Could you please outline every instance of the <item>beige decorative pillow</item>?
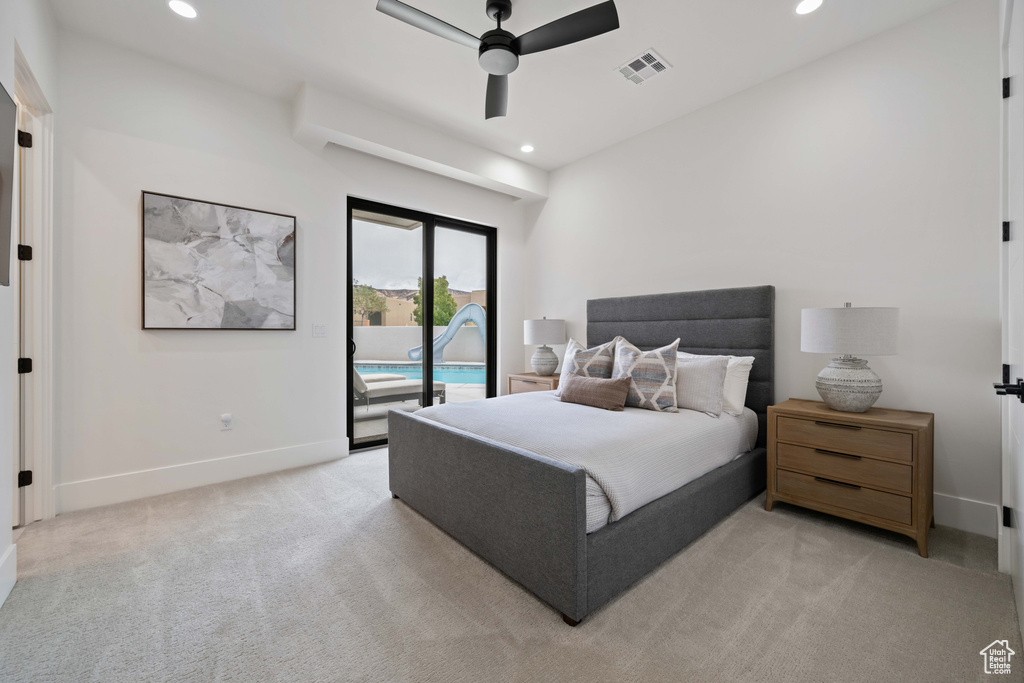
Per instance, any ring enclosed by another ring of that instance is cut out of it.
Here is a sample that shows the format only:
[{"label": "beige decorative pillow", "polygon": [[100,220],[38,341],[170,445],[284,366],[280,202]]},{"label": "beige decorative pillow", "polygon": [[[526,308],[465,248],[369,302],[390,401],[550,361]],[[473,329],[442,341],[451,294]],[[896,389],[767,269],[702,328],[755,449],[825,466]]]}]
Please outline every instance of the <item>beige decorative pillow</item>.
[{"label": "beige decorative pillow", "polygon": [[588,377],[573,372],[569,374],[568,378],[562,388],[560,400],[564,402],[569,402],[614,411],[623,411],[631,380],[628,376],[617,379],[604,379]]},{"label": "beige decorative pillow", "polygon": [[628,377],[632,379],[626,405],[662,412],[677,412],[676,385],[676,367],[678,339],[671,344],[661,348],[645,352],[620,337],[615,352],[615,362],[612,375],[613,379]]},{"label": "beige decorative pillow", "polygon": [[586,377],[611,378],[616,344],[619,336],[608,343],[587,349],[582,346],[574,339],[570,339],[565,352],[559,383],[559,389],[555,396],[561,396],[561,386],[568,380],[568,375],[574,371]]},{"label": "beige decorative pillow", "polygon": [[718,418],[723,411],[724,403],[724,390],[729,359],[725,356],[679,356],[677,360],[677,407],[702,412]]}]

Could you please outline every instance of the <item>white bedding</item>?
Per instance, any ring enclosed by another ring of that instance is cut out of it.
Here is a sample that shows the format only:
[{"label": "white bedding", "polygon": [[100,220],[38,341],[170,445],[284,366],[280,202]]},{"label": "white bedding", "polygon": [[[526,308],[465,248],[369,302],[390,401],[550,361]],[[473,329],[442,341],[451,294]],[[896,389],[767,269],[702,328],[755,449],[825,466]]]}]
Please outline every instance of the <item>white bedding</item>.
[{"label": "white bedding", "polygon": [[492,399],[439,405],[418,411],[416,415],[585,469],[587,476],[587,533],[593,532],[725,464],[755,447],[758,426],[756,415],[746,407],[738,417],[724,413],[718,418],[686,409],[673,414],[628,407],[619,413],[560,401],[553,392],[531,392]]}]

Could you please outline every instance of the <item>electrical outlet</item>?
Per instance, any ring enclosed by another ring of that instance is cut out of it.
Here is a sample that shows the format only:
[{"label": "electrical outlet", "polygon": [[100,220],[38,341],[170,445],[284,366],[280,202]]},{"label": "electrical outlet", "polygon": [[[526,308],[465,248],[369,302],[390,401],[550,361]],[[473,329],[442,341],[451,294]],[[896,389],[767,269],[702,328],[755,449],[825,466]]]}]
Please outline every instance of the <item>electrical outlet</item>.
[{"label": "electrical outlet", "polygon": [[313,323],[313,337],[328,337],[328,327],[326,323]]},{"label": "electrical outlet", "polygon": [[230,413],[225,413],[220,416],[221,426],[221,430],[224,431],[233,429],[233,415]]}]

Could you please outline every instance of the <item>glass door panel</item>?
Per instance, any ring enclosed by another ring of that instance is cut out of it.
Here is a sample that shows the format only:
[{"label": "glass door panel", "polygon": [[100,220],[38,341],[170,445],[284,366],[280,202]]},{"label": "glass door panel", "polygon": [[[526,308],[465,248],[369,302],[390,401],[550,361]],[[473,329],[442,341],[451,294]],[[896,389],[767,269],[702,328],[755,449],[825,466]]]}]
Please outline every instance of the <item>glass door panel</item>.
[{"label": "glass door panel", "polygon": [[434,232],[434,266],[433,375],[435,389],[442,389],[448,403],[483,399],[495,395],[488,392],[488,376],[491,372],[488,350],[489,325],[488,321],[489,281],[488,236],[477,231],[438,225]]},{"label": "glass door panel", "polygon": [[387,438],[387,412],[392,409],[415,411],[423,405],[423,333],[417,301],[423,269],[424,222],[418,220],[353,208],[351,216],[350,248],[351,326],[352,332],[350,340],[352,405],[350,419],[350,436],[353,447],[384,443]]}]

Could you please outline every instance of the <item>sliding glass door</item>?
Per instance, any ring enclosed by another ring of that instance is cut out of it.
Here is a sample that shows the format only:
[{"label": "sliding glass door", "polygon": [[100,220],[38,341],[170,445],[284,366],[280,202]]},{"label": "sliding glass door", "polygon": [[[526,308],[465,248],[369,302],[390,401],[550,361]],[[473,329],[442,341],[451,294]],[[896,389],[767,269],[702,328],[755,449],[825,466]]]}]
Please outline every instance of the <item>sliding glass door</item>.
[{"label": "sliding glass door", "polygon": [[350,197],[348,234],[349,312],[349,396],[347,422],[351,448],[384,445],[387,440],[387,413],[392,409],[414,411],[432,404],[483,399],[496,396],[495,284],[496,230]]}]

